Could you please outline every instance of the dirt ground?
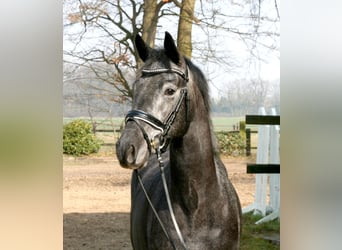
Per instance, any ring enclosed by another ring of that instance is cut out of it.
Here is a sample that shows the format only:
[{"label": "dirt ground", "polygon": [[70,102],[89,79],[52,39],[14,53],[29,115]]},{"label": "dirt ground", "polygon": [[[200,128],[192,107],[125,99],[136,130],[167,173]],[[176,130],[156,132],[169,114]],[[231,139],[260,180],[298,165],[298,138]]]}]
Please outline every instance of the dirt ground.
[{"label": "dirt ground", "polygon": [[[64,162],[63,170],[64,174],[63,191],[64,233],[64,250],[101,250],[127,250],[132,249],[130,242],[129,225],[130,197],[130,179],[132,171],[121,168],[117,160],[114,156],[98,157],[85,157],[77,158],[64,156],[63,162]],[[229,177],[233,183],[238,193],[243,208],[254,201],[255,185],[255,176],[250,174],[246,174],[246,164],[249,159],[241,158],[223,158]]]}]

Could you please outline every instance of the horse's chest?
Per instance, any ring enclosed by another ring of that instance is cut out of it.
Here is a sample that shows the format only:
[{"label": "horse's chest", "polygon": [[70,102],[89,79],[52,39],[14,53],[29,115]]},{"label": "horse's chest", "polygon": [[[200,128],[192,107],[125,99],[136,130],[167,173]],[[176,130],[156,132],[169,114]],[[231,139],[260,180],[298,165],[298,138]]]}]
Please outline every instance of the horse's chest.
[{"label": "horse's chest", "polygon": [[[197,218],[193,220],[189,219],[189,215],[181,214],[177,214],[176,217],[183,236],[189,249],[226,249],[222,247],[225,243],[227,232],[225,226],[222,225],[222,220],[218,220],[217,222],[212,219],[204,219],[203,214],[201,219]],[[149,245],[152,246],[150,249],[173,249],[170,243],[166,238],[160,226],[155,222],[150,232],[150,236],[151,241]],[[165,221],[169,221],[167,222],[166,227],[171,239],[174,241],[177,246],[177,249],[182,249],[182,247],[179,238],[170,218]],[[216,225],[212,225],[213,222]]]},{"label": "horse's chest", "polygon": [[[199,230],[195,230],[192,232],[187,232],[183,228],[182,233],[186,244],[188,249],[204,250],[211,249],[227,249],[222,246],[226,245],[224,235],[222,235],[222,230],[219,228],[213,228],[211,229],[205,228]],[[156,233],[158,236],[153,238],[150,246],[153,246],[148,249],[173,249],[169,241],[161,234]],[[183,249],[179,239],[175,231],[171,231],[170,236],[172,240],[178,249]]]}]

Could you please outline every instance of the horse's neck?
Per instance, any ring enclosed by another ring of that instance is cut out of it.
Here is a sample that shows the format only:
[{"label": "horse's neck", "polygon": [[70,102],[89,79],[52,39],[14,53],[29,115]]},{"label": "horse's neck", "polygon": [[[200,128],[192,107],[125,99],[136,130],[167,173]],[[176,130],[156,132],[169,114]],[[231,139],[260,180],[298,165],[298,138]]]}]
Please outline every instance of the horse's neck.
[{"label": "horse's neck", "polygon": [[216,190],[218,185],[216,173],[210,125],[208,118],[200,118],[196,117],[190,124],[187,132],[184,137],[172,141],[170,148],[171,178],[171,193],[174,198],[189,210],[196,209],[209,193]]}]

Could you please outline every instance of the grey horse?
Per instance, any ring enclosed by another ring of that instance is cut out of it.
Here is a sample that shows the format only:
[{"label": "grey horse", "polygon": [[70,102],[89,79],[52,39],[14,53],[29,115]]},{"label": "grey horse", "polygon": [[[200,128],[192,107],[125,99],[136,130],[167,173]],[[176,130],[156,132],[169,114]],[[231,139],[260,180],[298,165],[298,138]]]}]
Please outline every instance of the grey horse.
[{"label": "grey horse", "polygon": [[[116,146],[117,156],[122,167],[133,169],[131,185],[131,240],[134,249],[192,249],[196,250],[203,249],[239,249],[241,234],[241,208],[239,199],[235,190],[229,179],[224,165],[219,157],[210,119],[210,109],[207,82],[202,72],[188,59],[180,54],[170,34],[165,32],[164,49],[153,49],[146,45],[138,34],[135,39],[135,45],[139,55],[144,63],[138,72],[136,80],[133,85],[133,95],[132,110],[126,115],[126,125]],[[163,164],[165,176],[174,215],[177,225],[173,222],[161,176],[161,163]],[[145,195],[141,182],[143,183],[151,205]]]}]

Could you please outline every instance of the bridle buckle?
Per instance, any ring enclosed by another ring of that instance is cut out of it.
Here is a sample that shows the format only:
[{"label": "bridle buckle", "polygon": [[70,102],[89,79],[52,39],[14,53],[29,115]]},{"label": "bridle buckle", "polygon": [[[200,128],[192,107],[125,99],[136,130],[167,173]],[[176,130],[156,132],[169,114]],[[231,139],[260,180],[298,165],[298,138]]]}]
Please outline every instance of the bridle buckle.
[{"label": "bridle buckle", "polygon": [[159,135],[161,134],[157,135],[150,141],[151,147],[155,150],[156,150],[160,149],[161,141],[161,135]]}]

